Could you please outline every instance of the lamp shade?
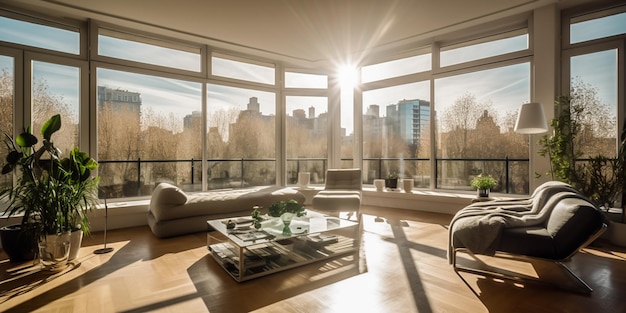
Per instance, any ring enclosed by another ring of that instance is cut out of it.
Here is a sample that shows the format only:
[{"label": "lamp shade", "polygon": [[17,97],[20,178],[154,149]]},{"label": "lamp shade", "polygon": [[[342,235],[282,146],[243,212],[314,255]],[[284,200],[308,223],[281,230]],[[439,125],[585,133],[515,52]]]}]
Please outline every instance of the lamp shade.
[{"label": "lamp shade", "polygon": [[518,113],[517,119],[514,130],[515,132],[525,134],[536,134],[543,133],[548,131],[548,127],[542,105],[539,103],[534,102],[532,103],[526,103],[521,106]]}]

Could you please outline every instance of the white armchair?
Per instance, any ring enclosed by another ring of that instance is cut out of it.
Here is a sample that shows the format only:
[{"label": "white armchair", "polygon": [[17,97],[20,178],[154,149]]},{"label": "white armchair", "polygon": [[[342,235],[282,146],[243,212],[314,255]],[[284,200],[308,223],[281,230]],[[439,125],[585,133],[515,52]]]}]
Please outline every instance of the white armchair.
[{"label": "white armchair", "polygon": [[322,212],[330,212],[334,213],[345,212],[354,213],[358,216],[361,203],[362,189],[362,178],[361,169],[328,169],[326,175],[325,188],[312,198],[313,209]]}]

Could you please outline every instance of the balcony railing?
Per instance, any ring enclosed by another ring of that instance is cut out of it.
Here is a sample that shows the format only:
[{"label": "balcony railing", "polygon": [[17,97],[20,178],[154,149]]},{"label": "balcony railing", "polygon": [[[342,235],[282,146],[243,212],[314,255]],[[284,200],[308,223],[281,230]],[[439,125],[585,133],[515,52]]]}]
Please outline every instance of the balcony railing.
[{"label": "balcony railing", "polygon": [[[161,182],[172,182],[187,191],[201,191],[203,174],[207,175],[208,189],[239,188],[251,186],[273,185],[276,180],[276,160],[272,158],[240,158],[238,159],[208,159],[206,174],[202,171],[201,160],[192,159],[182,160],[100,160],[101,191],[108,197],[129,197],[150,195],[155,185]],[[528,159],[511,158],[491,159],[451,158],[438,158],[434,163],[436,176],[434,187],[439,189],[470,190],[469,183],[472,177],[481,173],[489,173],[501,183],[493,191],[507,193],[528,194]],[[374,179],[385,178],[389,172],[397,172],[401,178],[413,178],[415,188],[431,188],[431,160],[422,158],[363,158],[364,184],[372,184]],[[327,166],[327,158],[287,158],[287,185],[296,184],[298,172],[311,172],[311,184],[324,184]],[[352,159],[342,159],[342,166],[351,167]]]}]

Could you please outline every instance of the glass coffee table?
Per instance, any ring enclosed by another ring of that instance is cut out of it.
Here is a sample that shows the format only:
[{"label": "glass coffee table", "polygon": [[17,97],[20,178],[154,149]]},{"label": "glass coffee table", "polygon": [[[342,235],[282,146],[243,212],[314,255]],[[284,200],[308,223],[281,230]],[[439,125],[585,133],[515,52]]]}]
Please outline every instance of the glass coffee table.
[{"label": "glass coffee table", "polygon": [[210,230],[207,236],[207,244],[212,256],[236,281],[241,282],[303,265],[352,253],[358,252],[360,245],[360,222],[307,210],[307,215],[300,217],[295,217],[286,228],[280,218],[265,217],[261,229],[255,229],[251,216],[213,220],[206,221]]}]

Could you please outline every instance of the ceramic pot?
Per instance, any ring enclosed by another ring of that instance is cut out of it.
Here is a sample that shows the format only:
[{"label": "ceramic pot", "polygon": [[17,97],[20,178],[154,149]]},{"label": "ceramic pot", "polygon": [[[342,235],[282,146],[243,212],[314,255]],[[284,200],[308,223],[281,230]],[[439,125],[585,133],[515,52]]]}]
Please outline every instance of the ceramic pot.
[{"label": "ceramic pot", "polygon": [[77,231],[72,231],[70,235],[70,248],[69,252],[68,261],[74,260],[78,257],[79,251],[82,243],[83,235],[84,234],[82,230],[75,230]]},{"label": "ceramic pot", "polygon": [[490,193],[490,189],[477,189],[477,194],[479,198],[488,198]]},{"label": "ceramic pot", "polygon": [[68,261],[70,249],[70,232],[54,235],[46,235],[44,239],[40,240],[38,245],[39,249],[39,255],[41,267],[43,271],[47,271],[56,272],[61,271],[66,268]]},{"label": "ceramic pot", "polygon": [[375,186],[377,191],[383,191],[383,190],[385,186],[385,180],[383,179],[374,179],[374,186]]},{"label": "ceramic pot", "polygon": [[385,179],[385,187],[391,189],[397,189],[397,187],[398,179]]},{"label": "ceramic pot", "polygon": [[35,259],[37,250],[37,241],[32,234],[23,231],[20,224],[14,224],[16,225],[11,225],[0,228],[0,240],[1,240],[3,249],[8,256],[11,262],[16,262],[31,261]]},{"label": "ceramic pot", "polygon": [[412,179],[404,179],[402,180],[403,184],[403,188],[406,193],[411,193],[414,185],[414,180]]}]

